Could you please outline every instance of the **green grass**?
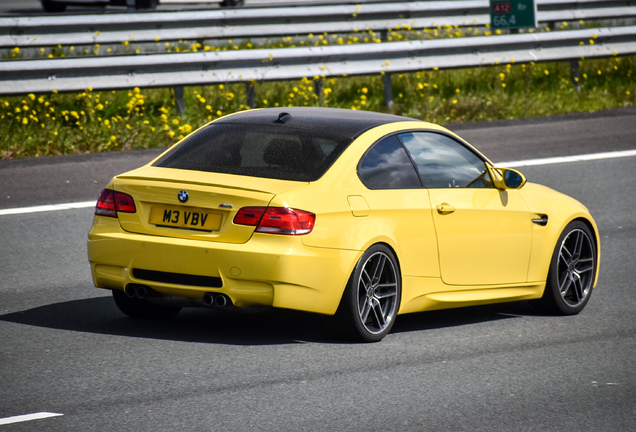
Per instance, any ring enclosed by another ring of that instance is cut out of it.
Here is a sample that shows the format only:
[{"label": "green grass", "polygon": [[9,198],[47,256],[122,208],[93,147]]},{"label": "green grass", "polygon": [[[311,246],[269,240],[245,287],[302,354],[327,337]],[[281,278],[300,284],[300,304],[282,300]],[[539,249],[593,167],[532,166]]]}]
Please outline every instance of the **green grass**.
[{"label": "green grass", "polygon": [[[588,112],[636,104],[636,80],[633,73],[636,66],[636,56],[580,61],[581,92],[577,93],[571,81],[570,63],[517,64],[457,70],[433,71],[393,75],[394,106],[389,110],[384,107],[382,76],[324,78],[323,86],[324,106],[395,113],[440,124],[529,117],[578,112]],[[177,114],[172,89],[132,89],[127,91],[93,92],[90,88],[81,93],[36,95],[0,98],[0,158],[16,158],[169,146],[207,122],[227,113],[245,109],[246,92],[244,83],[185,88],[186,112],[183,117]],[[299,81],[256,83],[256,107],[319,106],[319,99],[314,93],[313,76]]]}]

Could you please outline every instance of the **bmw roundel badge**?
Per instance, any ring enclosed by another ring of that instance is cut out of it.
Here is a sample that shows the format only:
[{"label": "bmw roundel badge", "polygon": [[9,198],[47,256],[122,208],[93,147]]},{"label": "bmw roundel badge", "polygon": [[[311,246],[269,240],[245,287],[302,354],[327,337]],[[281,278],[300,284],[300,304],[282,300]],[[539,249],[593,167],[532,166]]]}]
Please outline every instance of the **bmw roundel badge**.
[{"label": "bmw roundel badge", "polygon": [[184,203],[187,201],[189,197],[189,193],[187,191],[183,190],[181,190],[178,194],[178,198],[180,202]]}]

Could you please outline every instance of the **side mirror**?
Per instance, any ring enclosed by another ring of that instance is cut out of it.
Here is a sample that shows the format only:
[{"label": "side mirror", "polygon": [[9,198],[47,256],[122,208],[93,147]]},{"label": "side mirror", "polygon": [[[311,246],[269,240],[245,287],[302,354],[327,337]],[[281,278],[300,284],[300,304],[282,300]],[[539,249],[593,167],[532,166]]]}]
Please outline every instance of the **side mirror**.
[{"label": "side mirror", "polygon": [[510,189],[518,190],[524,186],[527,180],[523,174],[516,170],[508,168],[493,167],[489,166],[489,171],[496,187],[501,190]]}]

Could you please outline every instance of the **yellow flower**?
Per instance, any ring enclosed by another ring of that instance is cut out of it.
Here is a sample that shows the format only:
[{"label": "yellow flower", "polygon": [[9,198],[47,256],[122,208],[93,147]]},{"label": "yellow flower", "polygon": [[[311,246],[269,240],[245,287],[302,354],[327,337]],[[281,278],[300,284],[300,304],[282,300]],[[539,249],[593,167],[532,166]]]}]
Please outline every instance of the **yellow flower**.
[{"label": "yellow flower", "polygon": [[172,120],[172,124],[174,125],[178,125],[179,124],[179,120],[176,118]]},{"label": "yellow flower", "polygon": [[20,51],[19,47],[15,47],[12,51],[13,53],[18,54]]},{"label": "yellow flower", "polygon": [[175,132],[171,130],[168,133],[169,137],[172,138],[175,136]]},{"label": "yellow flower", "polygon": [[22,119],[22,123],[26,125],[27,123],[28,125],[28,121],[27,117],[25,117]]},{"label": "yellow flower", "polygon": [[116,140],[116,136],[113,135],[109,138],[113,141],[115,141]]}]

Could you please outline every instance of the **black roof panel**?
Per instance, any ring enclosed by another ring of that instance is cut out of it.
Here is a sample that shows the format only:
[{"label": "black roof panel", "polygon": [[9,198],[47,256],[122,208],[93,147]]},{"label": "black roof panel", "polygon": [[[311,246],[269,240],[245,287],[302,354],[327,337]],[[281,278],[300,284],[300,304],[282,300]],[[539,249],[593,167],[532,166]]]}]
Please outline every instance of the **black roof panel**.
[{"label": "black roof panel", "polygon": [[[277,125],[283,126],[288,125],[298,129],[328,131],[334,135],[351,139],[372,128],[389,123],[404,121],[419,121],[411,118],[388,114],[366,111],[329,108],[301,107],[283,107],[279,108],[270,108],[244,111],[216,121],[215,123],[237,123]],[[286,119],[284,115],[281,121],[277,121],[283,113],[291,114],[292,119]]]}]

